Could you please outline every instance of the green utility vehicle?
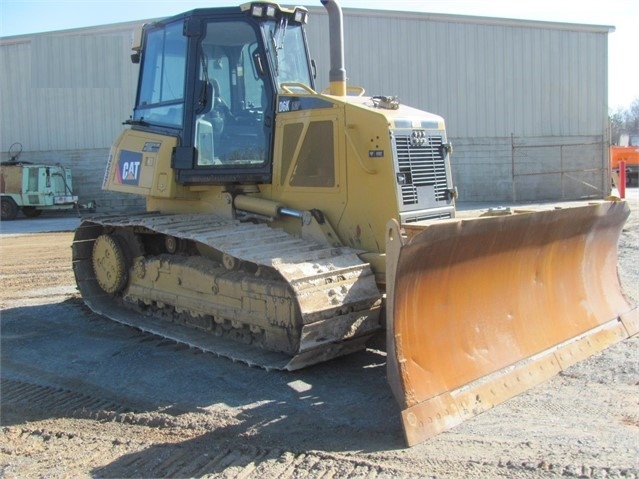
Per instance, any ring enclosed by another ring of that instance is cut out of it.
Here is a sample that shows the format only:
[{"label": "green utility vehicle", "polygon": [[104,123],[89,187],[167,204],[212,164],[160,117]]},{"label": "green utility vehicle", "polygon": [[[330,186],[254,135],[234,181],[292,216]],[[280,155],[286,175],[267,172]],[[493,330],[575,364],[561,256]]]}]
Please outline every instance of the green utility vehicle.
[{"label": "green utility vehicle", "polygon": [[45,210],[59,210],[76,208],[95,210],[94,202],[84,205],[78,204],[78,196],[73,193],[72,176],[71,170],[59,164],[53,165],[18,161],[23,146],[15,142],[9,149],[9,161],[0,163],[0,187],[1,217],[2,221],[15,219],[20,211],[27,217],[37,217]]}]

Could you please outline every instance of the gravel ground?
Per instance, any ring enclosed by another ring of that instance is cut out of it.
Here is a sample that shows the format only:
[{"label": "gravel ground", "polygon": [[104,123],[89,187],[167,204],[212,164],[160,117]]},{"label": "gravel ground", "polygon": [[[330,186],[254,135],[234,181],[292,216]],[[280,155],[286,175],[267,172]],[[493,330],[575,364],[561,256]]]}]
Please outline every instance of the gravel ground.
[{"label": "gravel ground", "polygon": [[[370,350],[294,373],[266,372],[205,354],[109,321],[90,312],[79,299],[70,266],[71,232],[9,234],[3,223],[0,239],[1,317],[1,396],[0,477],[13,478],[153,477],[296,478],[476,478],[497,477],[520,478],[635,478],[639,476],[639,337],[628,339],[574,366],[549,381],[410,450],[404,447],[398,409],[386,383],[384,354]],[[634,212],[623,230],[619,254],[620,276],[628,297],[636,304],[639,300],[639,213]]]}]

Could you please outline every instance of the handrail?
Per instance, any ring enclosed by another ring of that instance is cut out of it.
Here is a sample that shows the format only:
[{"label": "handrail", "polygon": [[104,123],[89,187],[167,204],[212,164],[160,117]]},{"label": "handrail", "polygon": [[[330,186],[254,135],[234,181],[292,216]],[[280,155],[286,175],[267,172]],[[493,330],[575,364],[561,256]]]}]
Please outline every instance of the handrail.
[{"label": "handrail", "polygon": [[291,87],[296,88],[300,88],[311,94],[317,94],[317,92],[315,91],[307,85],[300,82],[282,82],[284,83],[280,83],[280,87],[284,92],[288,94],[293,94],[294,92],[289,88]]}]

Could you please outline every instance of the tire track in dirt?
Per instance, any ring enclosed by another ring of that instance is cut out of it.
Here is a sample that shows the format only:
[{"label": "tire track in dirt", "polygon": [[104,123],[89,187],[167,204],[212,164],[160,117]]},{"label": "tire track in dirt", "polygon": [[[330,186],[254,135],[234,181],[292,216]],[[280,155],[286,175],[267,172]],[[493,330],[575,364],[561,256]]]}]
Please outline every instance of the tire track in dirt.
[{"label": "tire track in dirt", "polygon": [[[448,477],[451,473],[456,477],[479,478],[488,477],[533,478],[569,477],[592,478],[636,478],[639,474],[639,468],[594,467],[584,464],[562,464],[543,461],[520,461],[504,458],[497,461],[461,461],[421,458],[419,466],[415,463],[415,458],[409,459],[393,454],[342,454],[319,451],[296,452],[278,447],[263,447],[263,441],[257,440],[258,445],[253,445],[250,437],[219,441],[211,431],[193,429],[185,438],[184,431],[189,429],[187,422],[175,426],[165,412],[139,413],[124,405],[71,390],[4,378],[1,382],[3,408],[20,407],[20,411],[46,409],[48,418],[66,416],[101,420],[106,431],[102,435],[100,426],[84,431],[76,429],[69,431],[57,428],[48,421],[27,423],[18,427],[3,427],[3,433],[11,436],[16,443],[29,443],[32,450],[64,447],[68,449],[73,444],[78,448],[101,441],[103,445],[93,447],[89,455],[106,448],[104,444],[120,446],[126,442],[127,448],[123,454],[114,457],[91,470],[91,476],[96,478],[123,477],[220,477],[246,479],[277,477],[284,479],[302,478],[343,479],[372,478]],[[131,428],[154,432],[131,435]],[[16,477],[8,470],[5,477]],[[174,439],[170,437],[179,430]]]},{"label": "tire track in dirt", "polygon": [[23,412],[27,410],[36,415],[43,412],[47,416],[53,415],[67,417],[99,419],[113,418],[128,413],[135,412],[130,408],[108,400],[60,388],[25,382],[18,380],[6,378],[1,378],[0,383],[1,393],[0,397],[3,410],[17,408]]},{"label": "tire track in dirt", "polygon": [[[105,467],[93,471],[93,477],[127,477],[134,471],[144,471],[144,477],[170,478],[175,477],[221,477],[244,479],[261,479],[265,477],[277,477],[281,479],[326,478],[353,479],[357,478],[394,477],[419,477],[409,471],[372,461],[367,464],[358,459],[345,457],[331,457],[320,452],[310,452],[296,453],[275,449],[266,449],[236,442],[220,447],[200,438],[195,449],[192,441],[188,448],[171,445],[162,445],[153,448],[153,454],[135,454],[131,457],[123,458]],[[216,446],[220,448],[212,451]]]},{"label": "tire track in dirt", "polygon": [[[219,442],[214,441],[209,431],[183,442],[153,444],[149,448],[123,455],[107,465],[96,468],[91,472],[94,477],[166,477],[210,477],[223,472],[225,477],[252,479],[267,477],[279,477],[283,479],[308,477],[337,478],[404,477],[407,471],[374,461],[369,461],[338,455],[333,456],[319,451],[294,453],[280,448],[271,449],[247,444],[247,439]],[[190,426],[182,421],[176,426],[176,420],[169,414],[159,412],[141,413],[126,405],[67,389],[2,377],[0,382],[3,417],[11,418],[11,410],[19,409],[22,419],[26,417],[35,422],[17,428],[5,425],[3,432],[17,434],[25,441],[39,440],[51,446],[55,442],[64,442],[76,437],[76,433],[38,426],[37,421],[45,418],[60,417],[96,420],[115,424],[121,427],[139,426],[170,431],[176,427],[183,430]],[[85,438],[80,442],[90,442],[96,438]],[[104,440],[118,443],[107,435]]]}]

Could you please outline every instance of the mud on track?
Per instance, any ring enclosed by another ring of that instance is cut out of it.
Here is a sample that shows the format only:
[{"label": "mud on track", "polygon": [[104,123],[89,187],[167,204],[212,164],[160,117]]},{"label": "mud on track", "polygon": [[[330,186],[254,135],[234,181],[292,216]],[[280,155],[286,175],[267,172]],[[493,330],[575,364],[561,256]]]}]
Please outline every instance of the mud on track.
[{"label": "mud on track", "polygon": [[[100,318],[87,310],[77,295],[70,266],[71,232],[0,236],[1,326],[0,402],[1,406],[0,477],[224,477],[235,478],[292,477],[399,478],[426,477],[456,478],[635,477],[639,476],[639,338],[629,339],[582,363],[546,383],[415,448],[404,449],[398,410],[386,384],[384,353],[370,350],[295,373],[264,372],[193,350]],[[634,302],[639,301],[639,222],[634,212],[621,239],[620,268],[626,291]]]}]

